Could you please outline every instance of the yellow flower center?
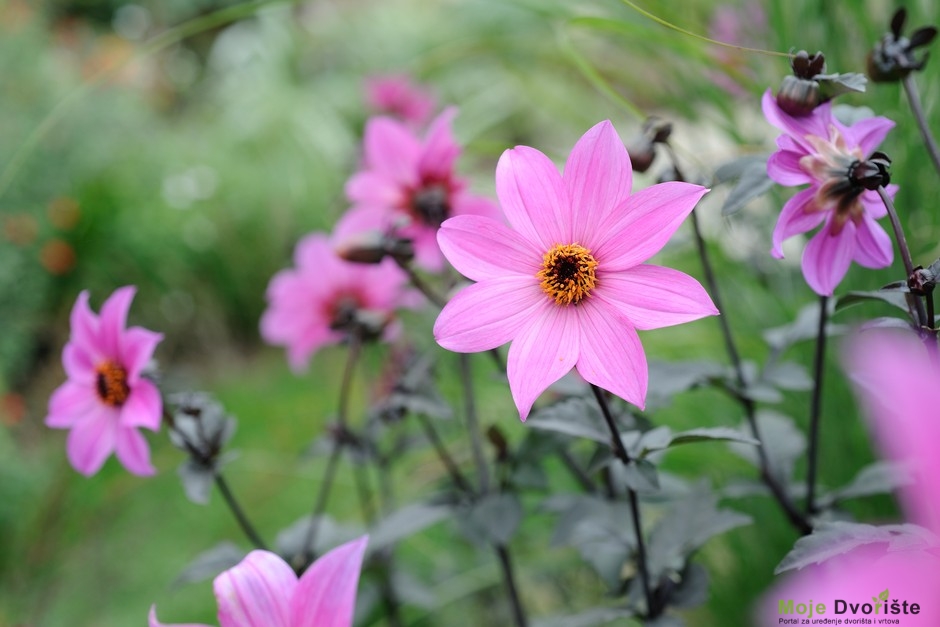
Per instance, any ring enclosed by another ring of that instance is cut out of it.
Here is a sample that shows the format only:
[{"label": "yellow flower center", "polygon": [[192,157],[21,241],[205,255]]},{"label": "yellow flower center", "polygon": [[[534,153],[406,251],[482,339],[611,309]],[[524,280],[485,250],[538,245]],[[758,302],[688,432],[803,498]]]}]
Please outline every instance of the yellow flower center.
[{"label": "yellow flower center", "polygon": [[597,285],[596,270],[598,263],[592,255],[590,250],[576,243],[574,244],[557,244],[544,254],[542,268],[536,275],[541,280],[540,288],[559,305],[579,304]]},{"label": "yellow flower center", "polygon": [[99,397],[104,403],[113,407],[123,406],[129,395],[129,388],[127,384],[127,373],[123,367],[109,360],[103,362],[96,367],[97,376],[96,381],[96,386]]}]

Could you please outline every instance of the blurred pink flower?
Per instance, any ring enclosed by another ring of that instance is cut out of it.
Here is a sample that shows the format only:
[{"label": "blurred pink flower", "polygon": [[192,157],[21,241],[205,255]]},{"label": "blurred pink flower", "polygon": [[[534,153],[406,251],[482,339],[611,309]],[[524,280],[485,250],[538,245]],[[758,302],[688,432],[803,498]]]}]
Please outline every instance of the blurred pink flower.
[{"label": "blurred pink flower", "polygon": [[[362,561],[368,540],[367,535],[359,539],[340,546],[326,553],[312,564],[299,580],[289,565],[276,554],[260,550],[252,551],[237,565],[219,575],[214,581],[214,590],[218,605],[218,619],[221,627],[349,627],[352,622]],[[183,624],[165,625],[157,620],[155,606],[151,606],[149,617],[149,627],[209,627],[201,624]]]},{"label": "blurred pink flower", "polygon": [[394,309],[407,303],[403,299],[407,276],[390,258],[375,266],[344,261],[337,256],[328,237],[322,233],[312,233],[299,241],[294,252],[294,267],[279,271],[270,281],[266,295],[268,306],[260,319],[261,336],[267,343],[286,347],[289,364],[296,373],[304,370],[311,355],[325,345],[338,343],[347,338],[353,325],[360,322],[363,315],[368,315],[385,339],[392,339],[397,329],[394,320]]},{"label": "blurred pink flower", "polygon": [[[784,205],[773,234],[772,255],[783,258],[782,244],[784,240],[823,225],[807,245],[802,258],[802,270],[807,283],[819,295],[831,295],[846,273],[852,261],[868,268],[888,267],[893,261],[892,240],[876,220],[885,217],[887,212],[876,191],[865,190],[848,179],[851,169],[857,163],[868,158],[895,123],[881,116],[859,121],[847,128],[832,116],[831,103],[820,104],[809,116],[794,117],[781,110],[769,90],[764,94],[762,103],[764,115],[770,123],[785,133],[777,138],[778,151],[771,155],[767,165],[768,175],[779,184],[787,186],[810,184],[809,188],[800,191]],[[886,189],[892,198],[898,187],[890,184]]]},{"label": "blurred pink flower", "polygon": [[[852,340],[843,360],[854,384],[877,448],[885,458],[903,465],[911,481],[900,490],[901,503],[909,521],[925,527],[935,534],[940,534],[940,458],[935,451],[940,438],[940,407],[928,399],[940,383],[940,364],[926,353],[924,346],[913,333],[865,332]],[[940,623],[940,607],[937,602],[940,585],[940,558],[918,546],[886,551],[883,544],[872,544],[806,568],[786,578],[767,595],[760,611],[763,625],[778,625],[778,600],[824,602],[832,614],[835,599],[864,603],[887,588],[890,599],[919,604],[920,614],[899,617],[901,625],[937,627]]]},{"label": "blurred pink flower", "polygon": [[496,217],[499,212],[494,202],[466,191],[466,182],[455,175],[455,163],[461,151],[452,134],[451,125],[457,109],[449,108],[433,120],[423,142],[401,123],[386,117],[374,117],[367,123],[364,141],[364,168],[346,183],[346,192],[353,205],[336,226],[337,236],[344,236],[373,231],[394,232],[413,241],[417,264],[430,271],[439,271],[443,265],[443,259],[435,239],[441,223],[449,217],[469,214]]},{"label": "blurred pink flower", "polygon": [[496,191],[511,228],[489,217],[458,216],[443,223],[438,238],[442,251],[458,271],[477,283],[460,291],[444,308],[433,329],[439,345],[458,352],[482,352],[512,341],[508,356],[508,379],[520,417],[524,421],[538,395],[574,367],[583,378],[643,408],[645,403],[648,375],[645,354],[636,331],[670,326],[719,313],[698,281],[677,270],[642,263],[659,251],[707,190],[700,186],[678,182],[662,183],[633,194],[630,157],[610,121],[592,127],[573,147],[562,176],[544,153],[522,145],[503,153],[496,170]]},{"label": "blurred pink flower", "polygon": [[365,81],[365,89],[367,105],[376,113],[388,115],[415,127],[425,124],[435,108],[435,99],[427,90],[416,84],[407,75],[393,74],[369,77]]},{"label": "blurred pink flower", "polygon": [[73,467],[86,476],[96,473],[110,454],[115,452],[119,461],[131,472],[138,475],[152,475],[155,471],[151,464],[148,444],[138,429],[143,428],[157,431],[162,418],[162,401],[157,386],[141,375],[163,335],[138,327],[126,328],[126,317],[137,288],[129,286],[117,289],[102,305],[100,317],[89,309],[87,291],[80,292],[71,313],[71,336],[63,351],[62,361],[68,380],[55,390],[50,399],[45,425],[54,428],[71,429],[67,442],[67,455]]}]

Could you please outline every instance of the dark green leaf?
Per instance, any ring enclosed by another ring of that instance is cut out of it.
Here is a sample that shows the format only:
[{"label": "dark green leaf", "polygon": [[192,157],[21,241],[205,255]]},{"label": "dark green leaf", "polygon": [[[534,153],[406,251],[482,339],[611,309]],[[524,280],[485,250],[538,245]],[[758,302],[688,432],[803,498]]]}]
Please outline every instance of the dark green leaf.
[{"label": "dark green leaf", "polygon": [[842,94],[856,92],[854,93],[866,92],[867,77],[863,74],[857,73],[841,73],[843,74],[823,75],[816,75],[815,80],[819,82],[820,90],[820,95],[825,99],[831,99]]},{"label": "dark green leaf", "polygon": [[[819,305],[817,301],[802,308],[793,323],[770,329],[764,332],[763,336],[768,345],[776,351],[781,352],[799,342],[816,338],[819,324]],[[827,335],[831,336],[840,334],[845,331],[844,325],[837,325],[830,322],[826,326]],[[834,299],[829,299],[828,304],[830,317],[834,309]]]},{"label": "dark green leaf", "polygon": [[208,504],[215,479],[215,471],[212,467],[198,462],[191,458],[183,462],[177,469],[177,473],[182,483],[185,495],[191,502],[202,505]]},{"label": "dark green leaf", "polygon": [[909,309],[907,302],[906,293],[898,290],[875,290],[871,291],[851,291],[837,298],[835,311],[840,311],[857,304],[868,302],[877,302],[886,303],[908,313]]},{"label": "dark green leaf", "polygon": [[672,362],[650,361],[649,366],[649,384],[647,398],[647,410],[667,406],[673,396],[706,384],[711,380],[724,376],[727,371],[727,366],[712,361],[692,361]]},{"label": "dark green leaf", "polygon": [[454,512],[451,508],[446,506],[421,503],[412,503],[401,508],[381,520],[370,530],[369,551],[373,552],[392,545],[421,531],[449,517]]},{"label": "dark green leaf", "polygon": [[625,465],[618,461],[613,462],[610,467],[615,484],[623,484],[638,492],[651,492],[659,489],[659,480],[656,467],[646,459],[639,459]]},{"label": "dark green leaf", "polygon": [[247,552],[229,541],[225,541],[212,548],[197,555],[184,569],[173,582],[173,586],[189,583],[193,583],[212,578],[224,571],[237,565],[245,556]]},{"label": "dark green leaf", "polygon": [[879,461],[862,468],[849,484],[828,494],[822,501],[830,504],[849,499],[865,496],[890,493],[899,486],[906,485],[911,482],[911,478],[905,467],[901,465],[883,461]]},{"label": "dark green leaf", "polygon": [[670,593],[667,600],[667,605],[677,608],[684,609],[696,607],[705,603],[708,599],[709,576],[707,570],[698,563],[688,563],[682,574],[680,582]]},{"label": "dark green leaf", "polygon": [[523,517],[523,511],[522,506],[517,496],[511,493],[493,493],[468,506],[465,514],[456,518],[461,531],[472,541],[478,544],[485,544],[506,545],[515,533]]},{"label": "dark green leaf", "polygon": [[789,390],[804,391],[813,388],[813,380],[809,375],[805,367],[800,364],[793,362],[777,362],[769,365],[762,373],[762,379],[768,383],[782,389]]},{"label": "dark green leaf", "polygon": [[[788,484],[792,475],[795,462],[806,450],[806,437],[796,426],[792,418],[770,410],[761,410],[757,412],[756,420],[761,439],[764,445],[771,471],[782,483]],[[734,452],[759,467],[759,456],[756,447],[732,443],[730,447]],[[749,425],[745,424],[738,428],[742,434],[753,435]]]},{"label": "dark green leaf", "polygon": [[713,184],[717,185],[739,179],[750,169],[759,166],[765,169],[768,157],[767,155],[745,155],[734,159],[719,166],[715,171],[713,177]]},{"label": "dark green leaf", "polygon": [[673,435],[669,447],[688,443],[708,441],[726,441],[737,442],[749,445],[756,445],[760,443],[749,435],[743,434],[738,430],[727,427],[712,427],[708,428],[699,428],[678,433]]},{"label": "dark green leaf", "polygon": [[575,437],[586,438],[604,444],[609,444],[611,440],[610,433],[596,404],[579,397],[566,399],[539,410],[526,422],[527,426]]},{"label": "dark green leaf", "polygon": [[728,195],[722,208],[722,216],[728,216],[732,215],[744,207],[752,200],[764,194],[773,187],[774,181],[767,176],[766,165],[766,160],[753,159],[750,163],[743,167],[735,185]]}]

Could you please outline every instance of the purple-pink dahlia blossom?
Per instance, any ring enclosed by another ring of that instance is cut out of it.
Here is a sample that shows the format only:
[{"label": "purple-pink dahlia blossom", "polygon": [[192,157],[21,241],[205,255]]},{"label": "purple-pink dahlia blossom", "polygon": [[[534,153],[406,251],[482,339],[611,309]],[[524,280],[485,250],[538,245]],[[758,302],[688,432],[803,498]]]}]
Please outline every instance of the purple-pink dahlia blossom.
[{"label": "purple-pink dahlia blossom", "polygon": [[126,328],[126,319],[136,288],[128,286],[117,289],[102,305],[100,317],[93,313],[88,305],[89,295],[87,291],[80,292],[71,313],[71,336],[63,351],[62,361],[68,380],[56,389],[50,398],[46,426],[71,430],[67,442],[67,455],[73,467],[86,476],[96,473],[110,454],[115,452],[119,461],[131,472],[138,475],[152,475],[155,471],[151,463],[148,445],[139,428],[157,431],[162,418],[162,401],[157,386],[141,375],[163,335],[138,327]]},{"label": "purple-pink dahlia blossom", "polygon": [[353,205],[336,226],[336,232],[348,235],[364,232],[378,231],[412,239],[417,264],[430,271],[439,271],[443,265],[443,259],[435,238],[441,223],[450,217],[464,215],[498,216],[498,210],[494,202],[466,191],[466,181],[456,176],[455,163],[462,149],[453,137],[451,125],[457,109],[449,108],[433,120],[423,141],[403,124],[388,117],[371,118],[366,126],[364,141],[364,167],[346,183],[346,193]]},{"label": "purple-pink dahlia blossom", "polygon": [[592,127],[575,145],[561,175],[545,154],[524,145],[503,152],[496,169],[496,192],[510,227],[488,217],[459,216],[444,222],[437,237],[443,253],[459,272],[476,283],[460,291],[445,307],[436,322],[433,333],[441,347],[460,352],[486,351],[511,341],[507,367],[511,392],[523,421],[540,393],[574,367],[584,379],[643,408],[649,379],[645,355],[636,331],[670,326],[718,313],[704,288],[694,278],[673,269],[643,263],[661,249],[707,190],[701,186],[679,182],[662,183],[631,194],[632,176],[630,157],[610,121]]},{"label": "purple-pink dahlia blossom", "polygon": [[416,84],[407,75],[397,74],[368,77],[364,83],[367,103],[370,108],[377,113],[390,116],[412,126],[417,127],[424,124],[433,112],[436,104],[435,99],[427,90]]},{"label": "purple-pink dahlia blossom", "polygon": [[[809,116],[795,117],[781,110],[769,89],[762,99],[763,112],[769,122],[785,133],[777,138],[778,151],[771,155],[767,165],[768,176],[776,182],[784,186],[811,185],[790,199],[783,207],[774,231],[772,255],[783,258],[782,243],[792,236],[811,231],[821,224],[822,228],[811,238],[803,253],[802,268],[806,282],[819,295],[831,295],[846,273],[852,261],[868,268],[888,267],[893,261],[892,240],[876,220],[885,217],[887,212],[877,192],[864,189],[851,179],[853,168],[870,157],[895,123],[884,117],[867,118],[847,127],[834,118],[829,102],[816,107]],[[898,187],[889,184],[887,191],[892,198]]]},{"label": "purple-pink dahlia blossom", "polygon": [[405,304],[407,276],[391,259],[372,265],[347,262],[337,256],[328,237],[322,233],[312,233],[299,241],[294,252],[294,267],[280,271],[270,281],[266,294],[268,305],[259,323],[262,338],[271,345],[286,346],[289,364],[297,373],[306,367],[309,357],[323,346],[338,343],[347,338],[351,332],[361,332],[359,325],[363,316],[367,315],[386,339],[392,339],[397,329],[394,316],[395,309]]},{"label": "purple-pink dahlia blossom", "polygon": [[[327,552],[314,562],[299,579],[289,565],[275,553],[259,550],[252,551],[237,565],[219,575],[214,581],[214,590],[218,605],[218,619],[221,627],[349,627],[352,623],[359,577],[368,537],[364,536]],[[149,627],[209,627],[201,624],[181,624],[165,625],[157,620],[155,607],[150,608]]]},{"label": "purple-pink dahlia blossom", "polygon": [[[940,458],[935,451],[940,438],[940,408],[928,398],[940,384],[940,367],[915,334],[879,331],[863,333],[852,339],[843,361],[852,379],[876,446],[883,457],[902,466],[910,482],[900,489],[900,500],[909,522],[924,527],[919,532],[911,525],[904,526],[914,539],[919,535],[926,543],[911,542],[886,550],[889,533],[885,531],[884,542],[869,544],[803,569],[787,577],[768,594],[759,611],[762,625],[777,625],[779,599],[823,602],[832,615],[837,598],[853,604],[871,603],[870,612],[859,609],[845,613],[844,618],[870,618],[897,618],[902,625],[933,627],[940,624],[940,605],[937,601],[940,588],[940,559],[935,546],[930,546],[930,534],[940,535]],[[883,590],[889,591],[888,604],[878,597]],[[880,601],[882,605],[876,616],[874,606]],[[915,602],[918,606],[915,613],[908,610]]]}]

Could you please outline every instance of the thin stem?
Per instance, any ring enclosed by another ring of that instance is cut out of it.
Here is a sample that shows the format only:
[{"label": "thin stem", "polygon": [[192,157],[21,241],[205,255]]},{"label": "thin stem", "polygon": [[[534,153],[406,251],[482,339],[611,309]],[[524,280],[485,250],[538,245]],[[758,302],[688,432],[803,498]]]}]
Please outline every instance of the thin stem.
[{"label": "thin stem", "polygon": [[[647,606],[648,617],[653,618],[659,613],[653,602],[652,590],[648,570],[646,549],[642,531],[638,498],[635,490],[628,486],[628,496],[637,545],[637,559],[641,582]],[[625,466],[631,462],[631,456],[625,447],[603,391],[592,383],[591,388],[600,408],[611,434],[612,448],[619,459]]]},{"label": "thin stem", "polygon": [[811,402],[808,457],[806,512],[810,517],[816,513],[815,494],[818,457],[819,434],[821,418],[821,405],[826,344],[827,336],[826,330],[828,313],[828,296],[820,296],[819,304],[820,309],[814,360],[814,385]]},{"label": "thin stem", "polygon": [[451,456],[428,418],[424,415],[419,413],[417,417],[425,433],[445,467],[455,485],[461,490],[471,495],[474,495],[474,489],[466,479]]},{"label": "thin stem", "polygon": [[488,466],[485,459],[479,425],[476,412],[472,376],[470,366],[469,355],[462,353],[458,355],[461,380],[464,393],[464,413],[468,431],[470,435],[472,451],[478,474],[479,489],[482,494],[488,493],[490,489],[490,479]]},{"label": "thin stem", "polygon": [[504,545],[495,545],[495,549],[501,568],[510,599],[514,620],[516,627],[527,627],[527,619],[516,585],[510,553]]},{"label": "thin stem", "polygon": [[927,327],[932,330],[935,330],[935,303],[934,301],[933,288],[925,296],[927,311]]},{"label": "thin stem", "polygon": [[416,272],[411,264],[395,257],[396,262],[401,269],[405,271],[412,285],[419,291],[431,302],[439,308],[443,308],[446,303],[446,299],[437,293],[431,286],[426,283],[420,275]]},{"label": "thin stem", "polygon": [[902,82],[910,105],[926,147],[934,166],[938,173],[940,173],[940,151],[935,140],[930,131],[913,74],[909,73],[904,77]]},{"label": "thin stem", "polygon": [[232,492],[226,480],[218,471],[215,475],[215,481],[216,485],[242,530],[255,547],[262,550],[267,550],[266,545],[249,520]]},{"label": "thin stem", "polygon": [[[911,254],[896,210],[892,200],[883,187],[879,186],[877,190],[884,204],[888,214],[905,269],[906,275],[906,279],[910,279],[914,272],[914,266]],[[918,320],[917,323],[920,328],[927,326],[927,315],[921,298],[917,296],[913,296]]]},{"label": "thin stem", "polygon": [[792,525],[804,535],[811,533],[812,527],[797,508],[788,494],[779,483],[771,471],[770,463],[756,417],[756,405],[753,400],[743,394],[746,383],[741,359],[735,343],[726,311],[723,306],[717,280],[710,261],[698,218],[697,211],[693,210],[690,215],[696,243],[708,290],[716,307],[721,313],[718,318],[727,354],[732,365],[740,392],[734,396],[742,406],[752,435],[758,441],[757,450],[761,478],[786,514]]},{"label": "thin stem", "polygon": [[562,449],[557,453],[565,466],[574,478],[586,492],[592,493],[596,493],[598,489],[591,477],[586,473],[572,456],[566,449]]}]

